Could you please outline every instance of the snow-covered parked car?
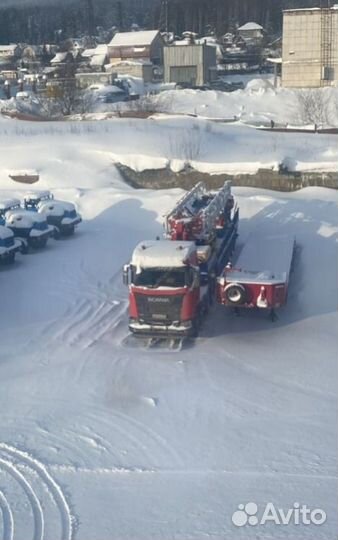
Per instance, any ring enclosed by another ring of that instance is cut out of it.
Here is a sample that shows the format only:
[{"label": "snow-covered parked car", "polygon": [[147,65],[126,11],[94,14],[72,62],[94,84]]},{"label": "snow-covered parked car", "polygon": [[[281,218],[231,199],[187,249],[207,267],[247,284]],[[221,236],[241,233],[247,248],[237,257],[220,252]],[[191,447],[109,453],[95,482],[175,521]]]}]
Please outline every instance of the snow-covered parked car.
[{"label": "snow-covered parked car", "polygon": [[0,263],[10,263],[14,262],[16,253],[22,250],[22,242],[14,238],[14,234],[11,229],[3,225],[0,225]]},{"label": "snow-covered parked car", "polygon": [[77,212],[74,204],[64,201],[56,200],[49,191],[37,191],[26,194],[24,198],[24,206],[27,210],[36,212],[46,217],[48,224],[55,228],[55,237],[62,235],[70,235],[74,233],[75,228],[82,220],[81,216]]},{"label": "snow-covered parked car", "polygon": [[30,247],[35,248],[41,248],[45,247],[49,237],[53,236],[55,233],[55,229],[47,223],[46,217],[43,215],[38,213],[34,214],[21,208],[19,199],[7,199],[3,200],[0,200],[0,222],[10,229],[13,233],[16,239],[22,243],[21,250],[26,253]]}]

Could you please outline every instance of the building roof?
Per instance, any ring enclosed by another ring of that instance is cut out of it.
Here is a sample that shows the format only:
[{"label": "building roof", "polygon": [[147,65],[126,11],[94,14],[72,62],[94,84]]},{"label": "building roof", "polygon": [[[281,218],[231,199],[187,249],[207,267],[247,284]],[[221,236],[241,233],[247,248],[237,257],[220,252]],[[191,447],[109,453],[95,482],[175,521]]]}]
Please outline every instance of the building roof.
[{"label": "building roof", "polygon": [[51,61],[51,64],[60,63],[64,62],[66,59],[69,53],[67,52],[57,52],[54,57]]},{"label": "building roof", "polygon": [[83,57],[85,57],[90,58],[96,54],[96,49],[94,48],[90,48],[92,49],[86,49],[81,53]]},{"label": "building roof", "polygon": [[109,44],[109,46],[120,47],[126,46],[127,47],[131,46],[135,47],[142,46],[148,46],[152,44],[152,43],[159,33],[159,30],[148,30],[150,31],[129,32],[117,33],[113,38]]},{"label": "building roof", "polygon": [[106,52],[105,54],[96,54],[91,58],[90,63],[91,66],[102,66],[105,64],[107,56]]},{"label": "building roof", "polygon": [[238,28],[239,31],[246,30],[263,30],[263,27],[260,25],[254,22],[249,22]]},{"label": "building roof", "polygon": [[0,45],[0,50],[3,52],[7,51],[10,52],[15,51],[17,49],[18,45],[16,44],[12,44],[8,45]]},{"label": "building roof", "polygon": [[[294,8],[283,10],[284,13],[301,12],[316,12],[321,11],[321,8],[319,7],[315,7],[311,8],[309,7],[307,8]],[[338,9],[338,4],[335,4],[329,9],[337,11]]]},{"label": "building roof", "polygon": [[288,9],[282,11],[284,12],[294,12],[311,11],[320,11],[320,8],[318,7],[314,7],[316,8],[300,8]]}]

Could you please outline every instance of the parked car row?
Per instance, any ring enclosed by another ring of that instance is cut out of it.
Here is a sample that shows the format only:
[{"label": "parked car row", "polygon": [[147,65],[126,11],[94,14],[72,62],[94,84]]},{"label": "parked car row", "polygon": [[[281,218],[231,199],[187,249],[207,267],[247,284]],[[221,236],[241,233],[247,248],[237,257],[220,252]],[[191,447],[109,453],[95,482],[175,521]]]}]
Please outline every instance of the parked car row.
[{"label": "parked car row", "polygon": [[13,198],[9,199],[0,199],[0,263],[14,263],[16,252],[26,253],[31,249],[40,249],[44,248],[51,237],[57,239],[63,236],[69,236],[73,234],[77,225],[82,221],[81,216],[77,212],[74,204],[65,201],[55,200],[52,194],[48,191],[36,191],[26,194],[22,202],[18,199]]}]

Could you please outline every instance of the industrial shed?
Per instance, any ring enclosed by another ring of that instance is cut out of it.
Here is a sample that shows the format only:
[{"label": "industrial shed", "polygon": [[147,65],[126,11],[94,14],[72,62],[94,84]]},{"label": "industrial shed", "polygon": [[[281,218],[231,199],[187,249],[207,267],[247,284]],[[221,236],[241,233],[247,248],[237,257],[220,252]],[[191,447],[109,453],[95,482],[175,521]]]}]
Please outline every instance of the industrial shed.
[{"label": "industrial shed", "polygon": [[216,47],[205,44],[189,44],[187,45],[175,45],[164,47],[164,81],[167,83],[185,84],[193,86],[203,86],[216,78]]}]

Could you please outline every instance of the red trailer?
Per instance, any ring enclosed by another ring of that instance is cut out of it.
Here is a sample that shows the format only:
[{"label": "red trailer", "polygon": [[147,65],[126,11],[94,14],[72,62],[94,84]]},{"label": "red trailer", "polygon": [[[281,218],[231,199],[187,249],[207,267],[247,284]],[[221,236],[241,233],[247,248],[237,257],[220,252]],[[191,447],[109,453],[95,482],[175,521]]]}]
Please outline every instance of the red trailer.
[{"label": "red trailer", "polygon": [[251,235],[242,250],[236,263],[236,267],[232,267],[229,263],[217,280],[217,300],[220,304],[234,308],[257,308],[270,310],[271,317],[275,318],[275,309],[284,305],[287,301],[289,278],[296,245],[294,236],[281,235],[261,236],[257,233]]}]

